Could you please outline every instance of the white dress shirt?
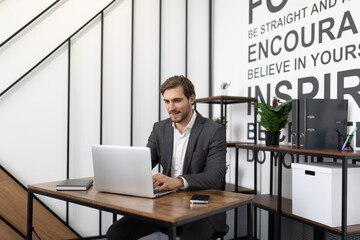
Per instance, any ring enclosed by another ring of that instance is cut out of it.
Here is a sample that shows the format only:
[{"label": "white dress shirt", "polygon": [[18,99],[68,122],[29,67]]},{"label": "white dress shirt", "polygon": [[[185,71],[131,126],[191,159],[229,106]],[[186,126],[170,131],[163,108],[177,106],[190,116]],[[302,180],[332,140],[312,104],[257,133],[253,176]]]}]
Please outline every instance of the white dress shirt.
[{"label": "white dress shirt", "polygon": [[[195,110],[191,119],[186,127],[183,131],[183,133],[182,133],[176,128],[174,123],[172,123],[172,126],[174,130],[173,152],[171,170],[171,177],[178,177],[183,174],[183,172],[184,160],[188,143],[191,130],[194,124],[197,114]],[[187,189],[189,185],[186,180],[182,177],[181,178],[184,183],[184,187],[181,189]]]}]

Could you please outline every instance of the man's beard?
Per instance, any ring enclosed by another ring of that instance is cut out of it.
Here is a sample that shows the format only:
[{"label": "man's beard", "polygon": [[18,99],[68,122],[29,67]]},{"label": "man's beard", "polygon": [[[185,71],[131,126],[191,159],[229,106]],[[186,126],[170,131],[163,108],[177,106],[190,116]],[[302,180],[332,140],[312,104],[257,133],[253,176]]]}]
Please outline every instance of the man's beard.
[{"label": "man's beard", "polygon": [[[180,118],[179,120],[174,120],[176,119],[171,118],[173,122],[175,123],[179,123],[183,121],[187,118],[190,113],[191,109],[191,107],[190,107],[186,109],[185,108],[184,112],[181,113]],[[175,113],[180,113],[177,111],[172,111],[168,114]],[[171,117],[171,115],[169,116]]]}]

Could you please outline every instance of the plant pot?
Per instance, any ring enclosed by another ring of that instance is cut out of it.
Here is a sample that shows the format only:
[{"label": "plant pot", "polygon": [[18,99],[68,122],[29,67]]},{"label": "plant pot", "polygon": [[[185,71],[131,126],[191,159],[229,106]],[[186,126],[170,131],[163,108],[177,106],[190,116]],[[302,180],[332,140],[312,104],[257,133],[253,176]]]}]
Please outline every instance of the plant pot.
[{"label": "plant pot", "polygon": [[221,95],[223,96],[227,96],[228,94],[228,89],[221,89]]},{"label": "plant pot", "polygon": [[265,139],[266,145],[273,145],[277,146],[279,145],[280,131],[265,131],[265,137],[266,135]]}]

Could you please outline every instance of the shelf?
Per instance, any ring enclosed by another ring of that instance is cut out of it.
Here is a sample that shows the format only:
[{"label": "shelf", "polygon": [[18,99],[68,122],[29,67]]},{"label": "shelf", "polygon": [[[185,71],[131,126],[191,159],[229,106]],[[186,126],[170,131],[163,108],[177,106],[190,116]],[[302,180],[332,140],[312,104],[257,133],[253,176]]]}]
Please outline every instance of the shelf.
[{"label": "shelf", "polygon": [[343,159],[354,159],[359,158],[360,160],[360,151],[351,151],[353,152],[345,151],[339,151],[335,149],[303,149],[291,148],[293,147],[289,145],[269,146],[268,146],[264,144],[244,143],[239,143],[235,145],[238,148],[257,150],[271,151],[275,152],[288,153],[304,155],[310,155],[322,157],[336,158]]},{"label": "shelf", "polygon": [[[333,228],[326,225],[321,224],[299,216],[292,214],[292,200],[284,198],[282,198],[282,212],[281,210],[282,215],[295,219],[299,220],[306,223],[331,231],[336,233],[341,234],[341,226]],[[254,206],[265,210],[270,211],[275,213],[277,210],[277,196],[268,194],[264,195],[255,195],[253,200],[253,204]],[[360,225],[352,225],[347,227],[347,234],[351,235],[356,234],[360,234]]]},{"label": "shelf", "polygon": [[253,143],[245,142],[236,142],[230,141],[226,143],[227,145],[227,147],[236,147],[238,145],[245,144],[243,145],[248,144],[252,144],[253,146]]},{"label": "shelf", "polygon": [[[252,189],[247,188],[239,186],[238,187],[238,191],[239,193],[248,194],[255,194],[255,191]],[[225,187],[225,191],[235,192],[235,184],[230,183],[226,183]]]},{"label": "shelf", "polygon": [[220,96],[215,96],[203,98],[197,98],[195,101],[195,103],[201,103],[220,104],[229,104],[242,103],[253,102],[257,102],[257,98],[247,97],[231,96],[227,96],[224,95]]}]

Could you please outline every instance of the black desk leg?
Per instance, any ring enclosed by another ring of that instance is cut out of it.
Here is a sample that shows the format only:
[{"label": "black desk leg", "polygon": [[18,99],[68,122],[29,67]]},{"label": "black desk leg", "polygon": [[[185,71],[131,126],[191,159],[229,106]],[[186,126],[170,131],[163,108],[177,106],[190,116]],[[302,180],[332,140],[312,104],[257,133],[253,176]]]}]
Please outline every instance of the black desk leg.
[{"label": "black desk leg", "polygon": [[275,235],[276,233],[276,239],[279,240],[281,239],[281,220],[282,202],[282,168],[284,155],[283,153],[279,153],[278,172],[278,192],[277,199],[278,197],[277,203],[276,222],[276,230]]},{"label": "black desk leg", "polygon": [[273,174],[274,158],[274,152],[271,152],[270,157],[270,183],[269,187],[270,191],[270,195],[273,195]]},{"label": "black desk leg", "polygon": [[[235,163],[235,192],[238,192],[238,168],[239,154],[239,150],[236,146],[235,151],[235,158],[236,156]],[[238,210],[236,207],[234,210],[234,239],[237,239],[237,235],[238,217]]]},{"label": "black desk leg", "polygon": [[274,233],[275,225],[274,227],[275,214],[271,212],[269,212],[268,217],[268,240],[274,240]]},{"label": "black desk leg", "polygon": [[252,204],[248,204],[247,207],[247,235],[249,240],[252,240],[253,238],[253,233],[252,228],[253,224],[252,217]]},{"label": "black desk leg", "polygon": [[[257,195],[257,168],[258,156],[258,152],[257,150],[253,150],[254,157],[253,155],[254,163],[254,187],[255,195]],[[257,238],[257,208],[254,208],[254,223],[255,221],[254,228],[254,236],[256,240]]]},{"label": "black desk leg", "polygon": [[239,165],[238,167],[239,163],[238,164],[239,160],[239,150],[236,146],[235,151],[235,192],[238,192],[238,171]]},{"label": "black desk leg", "polygon": [[33,221],[33,193],[29,191],[28,192],[28,197],[27,214],[27,240],[32,240]]},{"label": "black desk leg", "polygon": [[342,216],[341,235],[341,239],[343,240],[347,239],[347,196],[348,176],[348,164],[347,159],[343,159],[342,162]]},{"label": "black desk leg", "polygon": [[254,208],[254,236],[256,240],[257,238],[257,208]]},{"label": "black desk leg", "polygon": [[221,97],[220,102],[220,111],[221,112],[220,115],[221,113],[220,118],[221,125],[225,126],[224,111],[223,104],[223,100]]},{"label": "black desk leg", "polygon": [[235,240],[237,239],[237,235],[238,219],[238,208],[235,208],[234,211],[234,238]]},{"label": "black desk leg", "polygon": [[169,240],[176,240],[176,226],[174,225],[170,225],[168,229],[169,229],[168,234]]}]

